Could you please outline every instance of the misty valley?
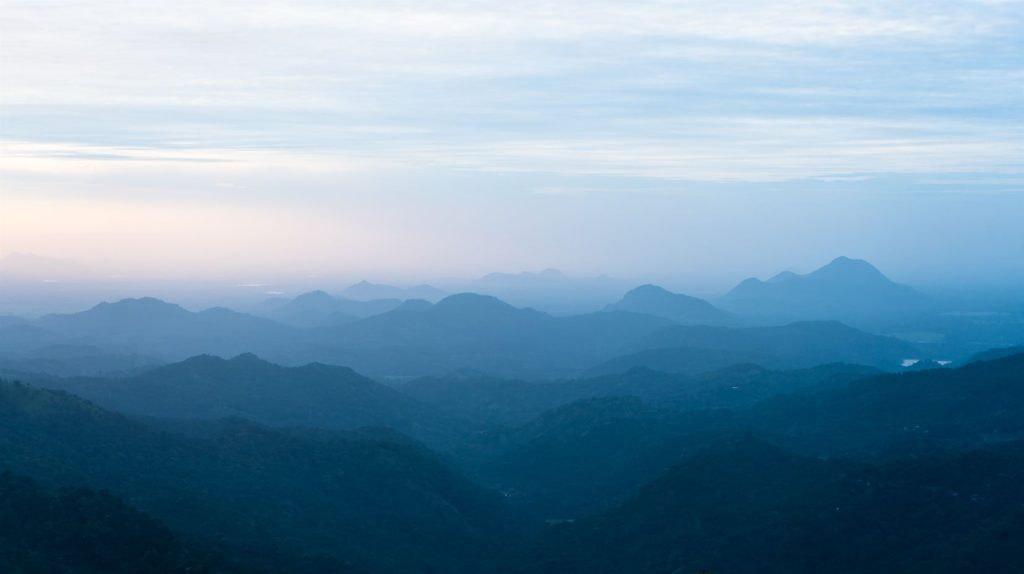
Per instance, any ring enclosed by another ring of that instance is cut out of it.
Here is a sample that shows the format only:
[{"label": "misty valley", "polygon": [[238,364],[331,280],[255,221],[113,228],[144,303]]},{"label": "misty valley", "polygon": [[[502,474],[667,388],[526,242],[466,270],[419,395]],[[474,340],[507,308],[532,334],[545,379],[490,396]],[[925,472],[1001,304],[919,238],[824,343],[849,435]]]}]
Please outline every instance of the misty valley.
[{"label": "misty valley", "polygon": [[0,574],[1024,574],[1024,0],[826,0],[517,0],[0,0]]},{"label": "misty valley", "polygon": [[651,285],[628,287],[573,283],[556,273],[489,276],[464,293],[423,285],[408,289],[361,282],[340,293],[317,291],[240,306],[193,310],[153,297],[112,300],[74,313],[0,316],[0,571],[15,573],[571,573],[1018,573],[1024,567],[1024,299],[947,298],[892,281],[866,261],[839,257],[814,272],[745,280],[728,292],[706,300]]}]

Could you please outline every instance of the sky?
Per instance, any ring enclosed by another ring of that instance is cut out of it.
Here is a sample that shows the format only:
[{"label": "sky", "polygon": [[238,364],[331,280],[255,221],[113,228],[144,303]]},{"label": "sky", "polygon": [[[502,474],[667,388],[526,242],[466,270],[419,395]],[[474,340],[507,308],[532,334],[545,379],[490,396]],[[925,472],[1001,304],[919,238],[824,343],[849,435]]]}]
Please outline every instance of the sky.
[{"label": "sky", "polygon": [[25,254],[58,259],[109,277],[242,280],[319,276],[405,281],[555,267],[578,276],[603,274],[712,289],[786,269],[808,271],[839,255],[866,258],[895,279],[920,283],[986,283],[1024,286],[1024,2],[1014,0],[641,2],[591,0],[531,1],[94,1],[0,0],[0,257]]}]

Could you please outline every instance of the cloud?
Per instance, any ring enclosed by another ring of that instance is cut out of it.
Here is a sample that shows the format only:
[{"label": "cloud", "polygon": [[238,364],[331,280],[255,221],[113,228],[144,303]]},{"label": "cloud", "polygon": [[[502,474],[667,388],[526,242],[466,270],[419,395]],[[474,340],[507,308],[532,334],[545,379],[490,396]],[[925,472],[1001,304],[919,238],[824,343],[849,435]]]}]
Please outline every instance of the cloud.
[{"label": "cloud", "polygon": [[[569,0],[516,2],[435,0],[327,1],[88,1],[0,0],[0,198],[32,216],[11,216],[4,243],[49,253],[68,248],[97,253],[123,248],[125,233],[139,233],[157,251],[184,225],[199,234],[175,260],[185,269],[192,255],[214,267],[247,248],[238,237],[277,225],[276,211],[299,205],[318,216],[312,231],[291,211],[279,228],[303,239],[262,246],[286,264],[294,250],[319,242],[317,262],[436,264],[430,253],[458,254],[480,268],[499,254],[535,268],[587,260],[600,272],[602,247],[571,249],[578,237],[595,237],[600,226],[567,231],[565,221],[583,210],[604,226],[656,242],[679,226],[674,210],[703,214],[689,226],[744,210],[751,197],[784,198],[758,209],[794,210],[824,187],[872,204],[882,194],[928,196],[927,205],[944,205],[947,196],[981,190],[1019,193],[1024,170],[1024,11],[1018,1],[753,0],[740,2]],[[844,246],[858,242],[879,213],[842,228],[843,219],[802,211],[801,222],[820,217],[849,235]],[[742,236],[757,220],[736,220],[698,229]],[[49,211],[71,198],[86,206],[47,220]],[[490,247],[477,255],[462,254],[466,235]],[[628,213],[653,196],[664,202],[656,211]],[[558,243],[562,260],[536,261]],[[107,226],[95,225],[107,212],[124,214]],[[325,253],[343,242],[347,251],[334,260]],[[961,232],[987,237],[984,223]],[[678,241],[698,244],[703,236],[694,231]],[[373,256],[356,257],[361,244],[372,245]],[[897,209],[924,213],[923,207],[901,203]],[[224,246],[214,257],[202,242]],[[843,203],[844,218],[861,204]],[[168,204],[174,225],[161,224]],[[827,256],[825,240],[811,259]],[[232,208],[243,208],[240,222],[232,221]],[[797,239],[776,248],[800,249]],[[132,216],[154,225],[135,226]]]}]

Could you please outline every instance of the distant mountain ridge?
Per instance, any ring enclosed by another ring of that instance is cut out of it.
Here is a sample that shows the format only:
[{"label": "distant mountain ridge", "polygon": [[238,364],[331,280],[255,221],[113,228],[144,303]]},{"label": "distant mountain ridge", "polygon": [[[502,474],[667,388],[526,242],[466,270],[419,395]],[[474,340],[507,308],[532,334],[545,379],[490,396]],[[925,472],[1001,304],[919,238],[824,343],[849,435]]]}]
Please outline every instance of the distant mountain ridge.
[{"label": "distant mountain ridge", "polygon": [[359,371],[375,376],[407,376],[440,375],[459,369],[474,369],[505,376],[548,377],[576,372],[600,358],[615,355],[637,337],[649,334],[669,324],[665,319],[632,313],[614,312],[557,317],[529,308],[517,308],[493,296],[459,292],[431,305],[416,304],[415,308],[406,307],[326,330],[319,335],[326,342],[317,351],[324,362],[348,365]]},{"label": "distant mountain ridge", "polygon": [[383,425],[408,433],[435,445],[454,432],[454,423],[431,407],[361,375],[347,368],[314,363],[299,367],[285,367],[268,362],[252,354],[242,354],[231,359],[202,355],[159,367],[136,376],[115,378],[52,378],[33,381],[37,386],[68,391],[109,409],[137,416],[168,418],[216,419],[226,417],[239,417],[274,426],[312,426],[332,430],[350,430],[365,426]]},{"label": "distant mountain ridge", "polygon": [[[0,325],[0,354],[21,365],[32,365],[20,360],[38,349],[91,346],[110,357],[148,356],[151,363],[168,363],[203,354],[229,357],[251,352],[279,364],[298,365],[315,362],[344,365],[371,376],[395,378],[438,375],[461,369],[473,369],[501,376],[544,378],[572,376],[604,364],[596,373],[621,372],[637,365],[672,372],[702,372],[740,363],[753,363],[772,368],[799,368],[834,362],[859,363],[884,368],[905,358],[920,358],[920,353],[907,343],[870,335],[837,323],[821,322],[758,330],[700,325],[680,325],[663,316],[617,309],[557,317],[531,308],[519,308],[492,296],[460,292],[433,304],[423,300],[354,302],[356,306],[396,305],[393,309],[356,320],[336,309],[349,304],[324,292],[311,292],[292,301],[291,324],[217,307],[196,313],[150,297],[100,304],[86,311]],[[673,311],[708,310],[704,303],[654,289],[654,299],[666,316]],[[634,361],[626,356],[639,353],[672,358],[670,363],[647,356]],[[61,372],[74,371],[73,365],[53,367]]]},{"label": "distant mountain ridge", "polygon": [[430,285],[424,284],[406,288],[383,284],[377,284],[363,280],[343,290],[340,294],[347,298],[360,301],[368,301],[378,299],[397,299],[401,300],[414,299],[421,299],[433,302],[437,301],[446,296],[446,292]]},{"label": "distant mountain ridge", "polygon": [[681,294],[671,292],[659,286],[647,284],[635,288],[626,293],[621,300],[605,307],[605,311],[624,311],[648,314],[665,318],[684,325],[720,325],[732,322],[733,318],[730,314],[717,308],[705,300]]},{"label": "distant mountain ridge", "polygon": [[264,352],[272,349],[280,355],[286,355],[296,341],[295,330],[278,322],[220,307],[216,307],[197,312],[189,311],[178,305],[148,297],[101,303],[83,312],[48,315],[26,323],[0,328],[0,351],[21,353],[53,345],[86,345],[99,347],[108,352],[149,356],[162,361],[180,360],[189,356],[206,353],[231,356],[246,352]]},{"label": "distant mountain ridge", "polygon": [[838,362],[864,365],[887,370],[897,370],[903,359],[915,356],[918,352],[914,346],[895,338],[871,334],[836,321],[802,321],[780,326],[735,328],[703,326],[671,326],[637,340],[631,351],[597,366],[590,371],[594,374],[616,373],[639,367],[668,372],[693,374],[722,368],[739,363],[751,363],[773,369],[793,369]]},{"label": "distant mountain ridge", "polygon": [[838,257],[825,266],[805,275],[783,272],[765,281],[752,278],[744,280],[721,299],[720,304],[729,311],[750,317],[771,320],[839,320],[859,326],[882,323],[922,311],[928,304],[927,297],[913,288],[893,282],[866,261],[842,257]]},{"label": "distant mountain ridge", "polygon": [[313,327],[343,324],[392,310],[402,305],[403,301],[398,298],[359,300],[335,296],[321,290],[301,294],[290,300],[277,300],[267,306],[261,315],[292,326],[301,327]]}]

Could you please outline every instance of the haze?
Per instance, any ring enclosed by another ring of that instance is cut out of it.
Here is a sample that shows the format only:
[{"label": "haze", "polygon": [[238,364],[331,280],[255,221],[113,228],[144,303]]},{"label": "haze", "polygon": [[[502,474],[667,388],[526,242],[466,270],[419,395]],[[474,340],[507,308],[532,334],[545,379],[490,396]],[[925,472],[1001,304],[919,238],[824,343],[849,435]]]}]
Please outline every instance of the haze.
[{"label": "haze", "polygon": [[0,23],[2,80],[0,255],[25,254],[62,260],[99,275],[168,280],[224,279],[245,282],[296,280],[313,275],[415,282],[553,267],[580,276],[606,274],[629,280],[663,280],[699,290],[724,290],[742,278],[787,269],[810,271],[842,253],[869,260],[900,281],[940,284],[1024,285],[1024,67],[1024,10],[1019,2],[831,2],[659,3],[642,7],[620,2],[501,3],[421,2],[4,2]]},{"label": "haze", "polygon": [[1024,48],[1024,0],[463,1],[449,0],[0,0],[0,573],[265,574],[1019,574],[1024,572]]}]

